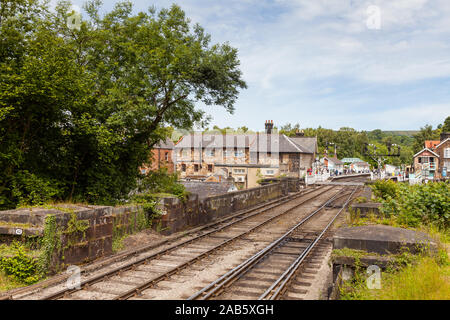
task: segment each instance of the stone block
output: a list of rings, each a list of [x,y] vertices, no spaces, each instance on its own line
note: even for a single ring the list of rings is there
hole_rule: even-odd
[[[336,249],[348,248],[381,254],[395,254],[400,252],[406,248],[412,253],[416,253],[422,250],[436,250],[437,245],[434,241],[424,233],[412,230],[382,225],[374,225],[370,226],[362,226],[358,227],[342,228],[337,231],[333,238],[333,248]]]

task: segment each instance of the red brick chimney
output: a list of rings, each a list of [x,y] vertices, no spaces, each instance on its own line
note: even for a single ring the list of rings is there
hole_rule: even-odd
[[[266,120],[265,125],[265,133],[267,134],[271,134],[273,127],[273,120]]]

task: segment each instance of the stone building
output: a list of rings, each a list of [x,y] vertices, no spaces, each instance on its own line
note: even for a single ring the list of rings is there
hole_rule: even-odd
[[[441,133],[440,141],[429,140],[424,143],[425,147],[413,156],[413,163],[414,171],[424,177],[430,179],[437,179],[448,178],[448,170],[450,167],[450,132]]]
[[[164,141],[160,141],[157,145],[155,145],[152,150],[151,155],[150,165],[143,165],[141,168],[141,173],[145,174],[150,171],[154,171],[158,170],[162,168],[166,168],[169,173],[173,173],[175,170],[175,164],[173,160],[174,143],[168,138]]]
[[[450,132],[445,132],[447,133],[441,133],[440,139],[440,143],[434,148],[435,152],[439,155],[438,172],[440,178],[448,178],[448,172],[450,168]]]
[[[328,156],[324,156],[320,161],[324,164],[325,168],[332,172],[338,171],[338,173],[342,173],[344,169],[344,163],[341,161],[335,156],[334,157]]]
[[[180,174],[180,178],[195,179],[195,175],[208,177],[212,175],[219,174],[229,177],[233,177],[237,185],[242,188],[248,188],[257,186],[260,179],[280,176],[301,177],[306,174],[307,169],[311,168],[317,151],[317,138],[305,137],[300,133],[295,137],[289,137],[273,132],[273,121],[265,121],[265,133],[241,134],[207,134],[197,133],[184,136],[175,146],[174,156],[176,164],[176,169]]]

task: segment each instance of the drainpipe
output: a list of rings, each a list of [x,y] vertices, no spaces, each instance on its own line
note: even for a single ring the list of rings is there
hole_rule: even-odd
[[[245,185],[246,183],[246,189],[248,189],[248,168],[247,166],[247,171]]]

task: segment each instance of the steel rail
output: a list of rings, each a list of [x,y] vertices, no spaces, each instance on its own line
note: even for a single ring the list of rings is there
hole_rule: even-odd
[[[210,249],[200,254],[178,266],[173,268],[169,270],[163,274],[144,283],[118,296],[113,300],[124,300],[141,293],[142,291],[147,289],[155,285],[156,283],[161,281],[178,272],[182,269],[211,254],[215,251],[226,245],[231,243],[263,226],[277,218],[288,213],[314,198],[310,198],[305,200],[298,204],[264,221],[234,237],[229,239]],[[318,196],[330,190],[328,189],[318,194]]]
[[[250,208],[238,211],[233,214],[215,221],[193,229],[187,233],[161,242],[160,245],[176,241],[185,236],[189,235],[209,229],[216,228],[216,226],[232,220],[238,217],[241,217],[252,212],[257,211],[258,214],[281,205],[289,201],[324,187],[325,186],[320,186],[306,192],[303,190],[296,192],[290,195],[285,196],[254,206]],[[24,296],[34,293],[31,291],[41,288],[45,288],[45,281],[33,285],[21,288],[11,290],[11,294],[4,293],[0,293],[0,301],[5,300],[13,300],[15,295],[20,295]],[[151,244],[138,247],[128,252],[121,253],[108,258],[109,259],[113,259],[116,255],[118,260],[113,260],[110,264],[125,260],[129,257],[137,255],[144,252],[155,248],[155,245]],[[65,278],[60,281],[49,285],[49,286],[61,284]],[[81,274],[86,274],[88,270],[82,269]],[[263,211],[259,209],[264,208]],[[192,239],[198,239],[197,237]],[[180,243],[184,244],[185,242]]]
[[[343,206],[336,214],[332,219],[322,231],[302,252],[298,257],[278,279],[257,299],[260,300],[267,299],[271,300],[275,300],[280,294],[282,290],[286,289],[286,286],[292,278],[300,266],[306,258],[323,236],[328,230],[335,220],[348,204],[358,187],[356,186],[345,202]]]
[[[128,263],[85,280],[81,283],[79,288],[66,288],[49,295],[42,297],[41,300],[48,300],[57,299],[81,290],[87,286],[100,282],[119,273],[131,270],[137,266],[146,263],[181,247],[197,241],[210,235],[224,230],[225,229],[238,223],[282,205],[296,199],[321,190],[323,188],[317,188],[306,192],[300,192],[294,195],[263,209],[249,215],[245,215],[248,211],[241,214],[245,217],[241,217],[233,221],[226,223],[218,228],[212,230],[193,238],[171,246],[170,247],[143,258]],[[169,271],[170,272],[176,271],[192,263],[189,261]],[[275,216],[259,225],[257,227],[269,222],[280,215],[289,212],[287,211]],[[230,241],[227,240],[220,245],[210,250],[216,250]],[[204,256],[202,254],[190,260],[197,260]],[[331,189],[330,187],[317,194],[319,195]],[[300,205],[312,199],[308,199],[299,204]],[[235,240],[233,237],[228,240]],[[158,282],[154,278],[152,281]],[[242,234],[237,236],[244,236]]]
[[[315,210],[290,229],[284,234],[279,238],[257,253],[245,261],[205,287],[187,299],[189,300],[193,300],[198,298],[205,293],[207,293],[200,299],[207,299],[233,280],[238,276],[241,275],[249,269],[277,247],[284,241],[297,229],[324,208],[338,196],[340,192],[338,191],[329,199],[322,204],[319,208]]]

